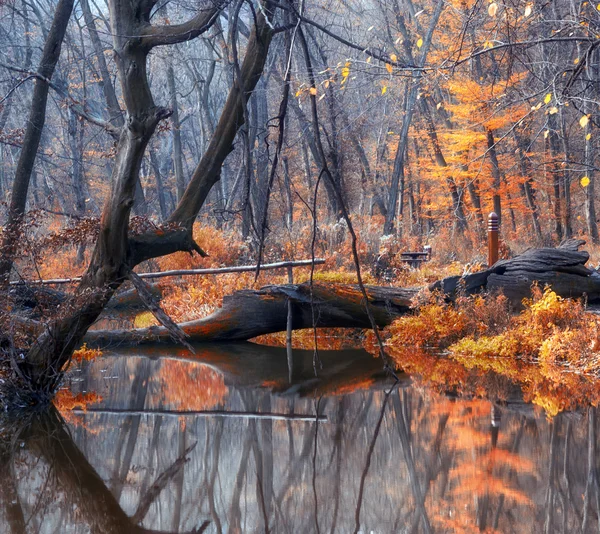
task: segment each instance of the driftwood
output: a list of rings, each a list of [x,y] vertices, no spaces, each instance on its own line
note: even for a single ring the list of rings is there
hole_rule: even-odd
[[[286,330],[288,301],[292,310],[292,326],[293,330],[317,327],[371,328],[359,288],[351,285],[315,283],[311,291],[310,284],[269,286],[256,290],[243,290],[224,298],[222,308],[205,318],[180,324],[188,342],[229,341],[247,340],[257,336]],[[443,292],[450,301],[458,295],[500,290],[507,296],[515,308],[520,308],[523,299],[530,296],[532,284],[549,285],[560,296],[573,298],[586,297],[589,303],[600,302],[600,274],[585,266],[589,258],[589,253],[577,250],[584,242],[580,240],[569,240],[557,248],[532,249],[510,260],[501,260],[487,270],[464,276],[449,277],[432,284],[426,289]],[[382,328],[411,310],[414,297],[424,288],[400,288],[367,286],[370,307],[377,325]],[[85,339],[88,344],[98,345],[171,342],[169,331],[163,327],[115,331],[89,331]]]

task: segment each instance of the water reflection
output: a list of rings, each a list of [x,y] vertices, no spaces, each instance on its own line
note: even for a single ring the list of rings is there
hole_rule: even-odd
[[[550,421],[541,413],[522,403],[496,405],[487,400],[457,400],[412,387],[405,377],[390,390],[392,382],[381,371],[381,363],[362,351],[322,352],[320,377],[314,378],[312,352],[295,351],[293,382],[289,383],[285,350],[243,344],[199,348],[195,361],[176,349],[131,351],[92,362],[73,375],[74,392],[95,391],[104,398],[86,413],[65,412],[68,423],[57,410],[30,416],[30,420],[3,424],[0,454],[0,532],[82,533],[183,532],[342,532],[589,532],[597,530],[600,495],[598,486],[597,411],[594,407],[581,414],[561,414]]]

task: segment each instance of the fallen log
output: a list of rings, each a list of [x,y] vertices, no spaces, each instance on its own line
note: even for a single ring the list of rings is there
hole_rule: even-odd
[[[502,291],[515,308],[521,308],[523,299],[530,297],[532,284],[536,283],[541,287],[549,286],[560,296],[566,298],[578,298],[585,297],[589,303],[600,303],[600,273],[585,266],[590,257],[588,252],[578,250],[586,241],[571,239],[564,242],[557,248],[547,248],[531,249],[512,259],[501,260],[488,269],[471,275],[449,277],[431,284],[429,290],[443,292],[451,301],[461,294],[471,295],[482,292]]]
[[[308,283],[298,285],[291,284],[265,287],[259,290],[244,290],[223,298],[223,307],[205,318],[180,324],[190,342],[225,341],[242,341],[261,335],[286,330],[288,302],[292,303],[292,330],[319,327],[371,328],[358,286],[338,284],[315,283],[312,288]],[[516,310],[522,306],[523,299],[530,297],[532,284],[549,285],[559,296],[571,298],[586,297],[589,303],[600,303],[600,274],[585,265],[589,259],[589,253],[577,250],[584,242],[580,240],[568,240],[556,248],[531,249],[512,259],[499,261],[488,269],[474,274],[446,278],[428,286],[429,291],[441,291],[450,301],[462,294],[468,295],[492,291],[503,291]],[[370,307],[378,327],[384,327],[411,310],[413,298],[424,288],[402,288],[366,286]],[[127,344],[172,342],[168,331],[162,327],[113,331],[89,331],[84,340],[90,345],[103,346],[114,344]]]
[[[292,326],[294,330],[317,327],[371,328],[359,287],[354,285],[314,283],[312,289],[309,283],[267,286],[259,290],[242,290],[224,298],[222,308],[205,318],[179,324],[190,342],[221,341],[242,341],[262,335],[286,330],[288,302],[292,302]],[[412,299],[421,288],[402,288],[366,286],[370,307],[378,327],[387,326],[396,318],[408,312],[411,308]],[[149,327],[144,329],[122,330],[105,330],[89,331],[84,339],[88,345],[101,346],[125,344],[172,342],[168,331],[163,327]]]

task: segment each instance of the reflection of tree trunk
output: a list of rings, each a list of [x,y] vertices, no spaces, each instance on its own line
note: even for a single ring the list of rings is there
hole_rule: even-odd
[[[176,490],[176,495],[174,507],[172,527],[174,532],[178,532],[180,527],[183,498],[184,480],[185,471],[184,467],[185,463],[182,463],[176,473],[174,478],[174,482]],[[185,458],[186,454],[186,429],[180,422],[179,426],[178,455],[179,458]]]
[[[598,500],[599,492],[600,491],[597,471],[596,466],[596,408],[590,407],[588,410],[588,444],[587,481],[584,496],[582,528],[582,533],[589,532],[590,516],[592,493],[595,493],[596,501]],[[600,514],[600,510],[597,506],[597,513]]]
[[[74,443],[65,429],[64,423],[55,409],[51,408],[48,412],[37,417],[32,423],[24,440],[28,449],[34,454],[46,459],[53,470],[61,490],[65,492],[67,500],[73,504],[82,518],[88,525],[93,534],[102,534],[124,532],[135,534],[150,533],[154,531],[133,525],[130,519],[121,508],[118,502],[97,473]]]
[[[521,418],[518,431],[514,439],[511,449],[511,453],[516,454],[518,451],[525,426],[526,421],[525,418]],[[498,505],[494,516],[493,523],[493,528],[497,530],[504,504],[505,500],[505,494],[500,495]],[[516,474],[511,473],[510,478],[512,479],[516,478]],[[557,422],[555,420],[555,425]]]
[[[214,440],[211,448],[206,447],[206,453],[212,452],[211,464],[211,468],[207,483],[207,495],[211,517],[215,524],[216,531],[220,534],[223,532],[222,524],[217,511],[215,495],[215,486],[219,469],[219,460],[221,449],[221,443],[223,434],[224,420],[215,422],[216,430],[214,433]],[[208,465],[206,465],[205,470],[208,474]]]
[[[344,430],[345,418],[348,406],[348,402],[349,396],[344,396],[339,400],[336,421],[336,431],[333,440],[333,444],[335,453],[335,472],[333,486],[334,495],[333,496],[334,502],[333,515],[331,525],[330,534],[334,534],[336,529],[340,504],[342,462],[343,456]]]
[[[121,463],[120,456],[122,452],[122,447],[118,449],[115,464],[117,471],[113,488],[112,489],[117,499],[119,499],[124,487],[130,470],[133,457],[138,438],[141,419],[139,414],[127,419],[123,429],[122,438],[118,440],[120,445],[125,446],[125,455]],[[133,400],[135,407],[144,408],[148,387],[150,366],[144,365],[138,366],[138,370],[132,383],[131,390],[135,396]],[[125,442],[125,437],[128,433],[128,438]]]
[[[552,428],[550,440],[550,449],[548,465],[548,484],[546,489],[545,504],[545,509],[544,532],[549,534],[552,530],[552,521],[555,508],[555,490],[557,471],[557,445],[558,421],[554,420],[551,424]]]
[[[241,512],[240,501],[244,483],[247,475],[249,455],[252,442],[254,438],[249,431],[249,425],[246,428],[246,437],[243,448],[240,463],[236,477],[231,501],[231,505],[229,515],[229,531],[233,534],[241,534],[242,530],[241,521]]]
[[[388,401],[390,396],[393,392],[393,388],[385,394],[379,418],[375,427],[371,441],[367,453],[365,464],[361,477],[357,501],[357,505],[355,511],[355,525],[354,534],[358,534],[360,530],[360,518],[363,501],[366,478],[370,469],[371,461],[377,439],[379,435],[386,410]]]
[[[0,456],[0,504],[4,504],[5,508],[5,518],[12,534],[22,534],[27,531],[26,524],[18,493],[18,489],[14,475],[13,464],[13,455],[10,450],[6,451],[3,450]]]
[[[425,497],[420,486],[410,443],[409,431],[410,427],[406,423],[403,411],[403,404],[400,400],[400,391],[393,398],[393,403],[396,421],[402,449],[409,475],[411,487],[417,508],[416,513],[417,517],[422,520],[424,532],[430,533],[432,530],[425,506]],[[419,522],[415,517],[414,525],[418,528]]]

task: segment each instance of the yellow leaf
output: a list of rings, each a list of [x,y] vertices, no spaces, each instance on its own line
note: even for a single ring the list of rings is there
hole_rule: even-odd
[[[387,91],[387,86],[383,86],[381,90],[381,94],[384,95]]]
[[[546,139],[547,138],[549,134],[549,130],[546,130],[544,133],[544,139]]]
[[[490,4],[488,8],[488,13],[490,17],[495,17],[497,13],[498,9],[498,4],[495,2],[494,2]]]
[[[558,109],[555,105],[554,107],[550,108],[548,112],[551,115],[558,113]]]
[[[370,57],[372,56],[369,56],[366,61],[366,63],[370,63],[372,58]]]
[[[590,134],[589,132],[586,136],[586,140],[590,140],[592,136],[591,132]]]
[[[350,69],[348,67],[344,67],[343,69],[342,67],[341,73],[344,78],[346,78],[348,77],[350,73]]]
[[[393,62],[396,62],[397,61],[397,57],[396,54],[392,54],[391,53],[390,58]]]
[[[579,123],[581,127],[581,128],[585,128],[587,125],[589,121],[589,120],[588,116],[584,115],[580,118]]]
[[[418,39],[416,44],[418,48],[421,48],[423,44],[423,40],[424,39],[420,38]]]
[[[385,66],[387,71],[391,74],[393,72],[393,68],[391,64],[386,63]]]
[[[548,93],[545,98],[544,101],[545,104],[547,104],[551,101],[552,95],[551,93]]]
[[[578,64],[580,60],[578,59],[580,58],[575,58],[574,63],[576,65]]]
[[[525,9],[524,15],[526,18],[530,16],[532,12],[532,5],[530,4],[528,4]]]
[[[585,176],[581,178],[580,182],[581,186],[585,188],[586,187],[590,184],[590,180],[588,176]]]
[[[297,89],[299,90],[295,93],[295,97],[297,98],[301,95],[302,91],[301,89]]]
[[[324,87],[327,89],[328,88],[330,84],[330,80],[326,80],[324,83]]]
[[[315,96],[317,95],[317,91],[316,87],[311,87],[310,90],[310,95]]]

